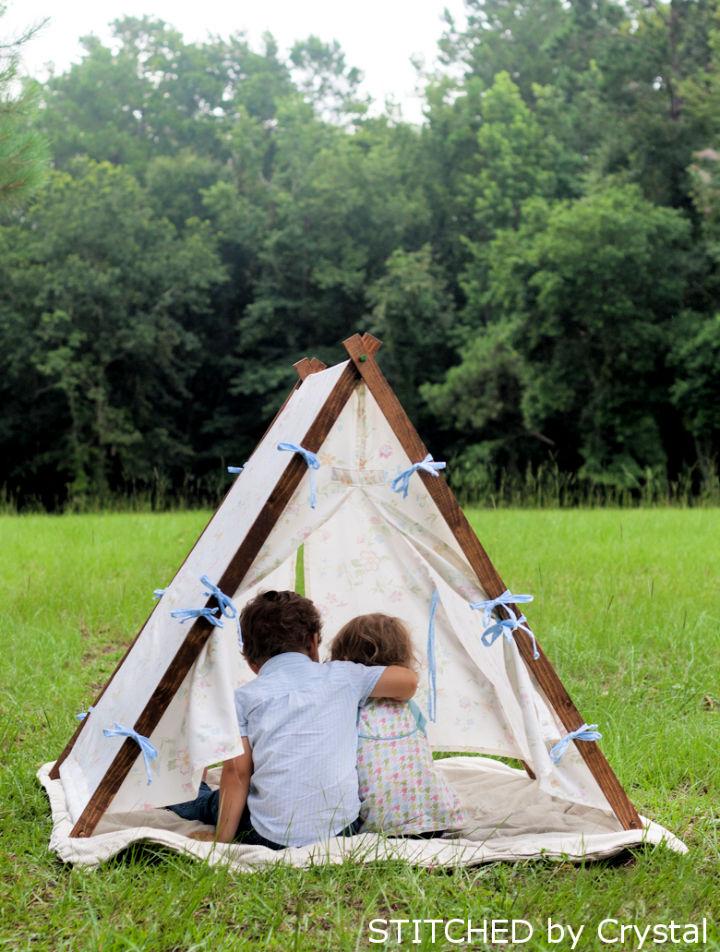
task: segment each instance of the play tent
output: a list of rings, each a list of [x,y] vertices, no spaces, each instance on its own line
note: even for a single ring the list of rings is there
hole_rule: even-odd
[[[428,453],[374,360],[380,342],[367,333],[344,341],[350,359],[331,368],[308,358],[296,365],[300,379],[174,578],[167,583],[144,626],[58,760],[39,772],[51,798],[56,824],[53,845],[64,858],[93,863],[142,835],[181,848],[183,822],[159,807],[194,797],[203,768],[242,752],[233,703],[233,688],[253,676],[242,659],[235,611],[259,591],[295,587],[298,570],[303,571],[305,592],[321,608],[326,641],[349,617],[382,610],[405,619],[414,634],[416,653],[423,666],[417,700],[426,716],[433,749],[486,755],[445,760],[440,767],[463,795],[470,827],[451,842],[420,847],[422,863],[439,851],[461,848],[464,861],[539,854],[602,855],[647,839],[683,848],[669,833],[639,817],[516,604],[524,598],[510,594],[467,522],[437,464]],[[525,765],[522,772],[494,759],[511,757]],[[204,856],[209,844],[193,843],[190,851]],[[253,854],[259,850],[235,845],[226,849]],[[308,852],[287,850],[300,863]],[[111,845],[94,849],[105,836]]]

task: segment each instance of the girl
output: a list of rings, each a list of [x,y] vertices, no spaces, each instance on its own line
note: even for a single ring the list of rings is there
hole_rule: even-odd
[[[361,806],[362,832],[381,832],[394,836],[432,837],[463,826],[464,817],[457,797],[434,768],[431,751],[425,732],[425,721],[416,703],[370,698],[358,711],[358,771]],[[331,659],[349,661],[368,665],[401,665],[413,669],[416,665],[409,631],[399,619],[378,613],[356,617],[343,626],[331,644]]]

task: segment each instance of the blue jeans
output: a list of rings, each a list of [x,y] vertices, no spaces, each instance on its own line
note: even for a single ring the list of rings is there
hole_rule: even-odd
[[[196,820],[211,826],[217,826],[220,795],[219,790],[212,790],[206,782],[201,781],[197,799],[165,807],[182,818],[188,820]],[[252,826],[250,814],[246,805],[240,820],[234,839],[239,842],[249,845],[259,845],[275,850],[286,849],[285,845],[272,842],[256,832]],[[352,836],[359,832],[362,822],[359,817],[339,833],[338,836]]]

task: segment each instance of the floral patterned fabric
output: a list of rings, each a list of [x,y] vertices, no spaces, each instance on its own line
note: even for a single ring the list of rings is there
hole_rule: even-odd
[[[359,714],[358,774],[361,805],[360,816],[363,821],[363,832],[381,832],[391,835],[458,829],[464,825],[464,815],[458,799],[446,782],[435,769],[421,714],[415,705],[390,700],[372,699],[362,707]]]

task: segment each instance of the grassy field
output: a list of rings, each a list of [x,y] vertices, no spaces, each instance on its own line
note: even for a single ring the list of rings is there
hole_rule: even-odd
[[[581,866],[547,863],[496,865],[470,870],[425,872],[400,864],[296,870],[277,868],[250,875],[229,874],[150,846],[135,848],[95,872],[65,867],[47,851],[50,823],[46,796],[35,780],[36,767],[59,753],[75,726],[74,714],[89,703],[149,610],[151,589],[166,582],[208,517],[200,511],[175,514],[0,517],[0,644],[0,946],[12,949],[120,950],[269,949],[333,950],[383,948],[369,943],[368,921],[373,918],[526,918],[541,932],[547,918],[587,927],[577,949],[600,948],[594,929],[607,916],[641,924],[711,919],[709,949],[719,949],[720,887],[720,510],[482,511],[470,517],[505,580],[515,590],[535,593],[529,618],[586,719],[601,724],[604,749],[637,806],[685,840],[691,853],[680,857],[662,848],[641,850],[619,862]],[[523,949],[570,949],[570,943],[550,945],[537,936]],[[425,932],[423,941],[407,948],[449,948]],[[611,949],[639,948],[634,941]]]

